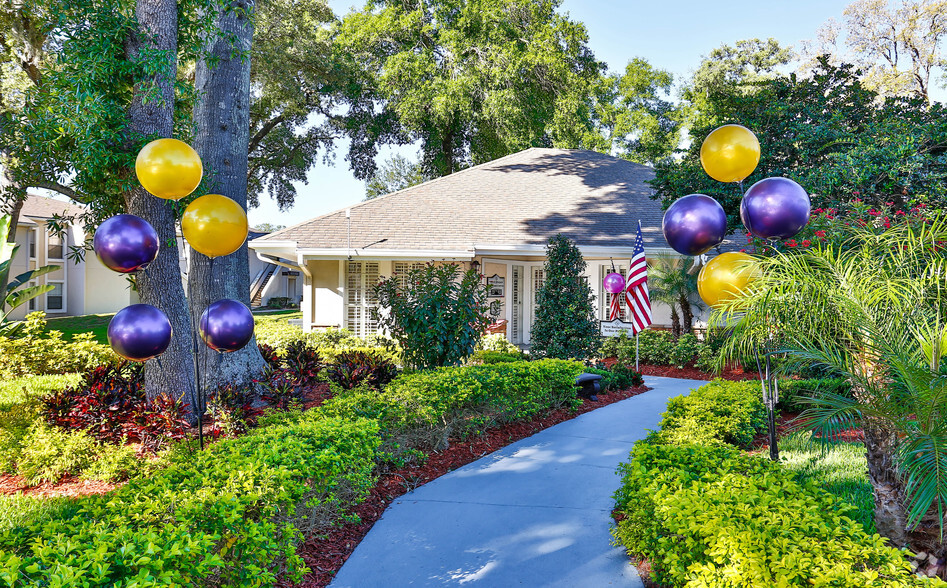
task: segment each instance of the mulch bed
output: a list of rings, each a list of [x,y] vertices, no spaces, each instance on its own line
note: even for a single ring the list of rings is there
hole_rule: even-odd
[[[759,379],[758,373],[751,371],[746,373],[741,366],[728,367],[719,374],[701,371],[692,365],[681,368],[674,366],[646,364],[639,364],[638,370],[642,375],[701,380],[711,380],[718,378],[734,381],[739,381],[753,379]],[[609,368],[617,362],[617,358],[604,358],[600,362]]]
[[[393,500],[420,486],[456,469],[479,459],[514,442],[547,428],[609,404],[635,396],[650,389],[646,385],[622,391],[599,395],[597,401],[583,400],[583,404],[575,411],[561,409],[540,415],[530,421],[513,423],[488,431],[481,437],[464,440],[451,439],[447,450],[431,453],[423,465],[408,467],[384,474],[371,492],[367,500],[356,507],[354,511],[360,522],[346,524],[329,532],[326,536],[308,538],[297,550],[311,571],[298,586],[306,588],[324,587],[328,585],[359,543]],[[287,587],[294,584],[282,581],[278,586]]]
[[[19,492],[25,495],[44,498],[61,497],[76,497],[95,494],[105,494],[122,485],[122,483],[113,483],[94,480],[87,480],[74,476],[68,476],[55,483],[45,483],[33,486],[26,485],[22,477],[8,474],[0,474],[0,495],[11,495]]]

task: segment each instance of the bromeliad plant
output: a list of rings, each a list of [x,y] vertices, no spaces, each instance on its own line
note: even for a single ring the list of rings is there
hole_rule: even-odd
[[[851,426],[864,428],[870,481],[875,492],[875,523],[879,532],[898,545],[944,557],[943,526],[947,502],[947,372],[940,357],[947,334],[943,317],[947,316],[947,261],[942,248],[947,239],[947,215],[941,214],[921,223],[902,223],[880,231],[856,225],[846,227],[844,240],[821,243],[802,252],[779,253],[759,261],[761,275],[746,295],[717,309],[710,321],[732,320],[733,335],[723,346],[720,361],[750,352],[776,335],[791,364],[819,367],[852,383],[852,396],[828,393],[810,399],[803,419],[826,439]]]
[[[384,312],[375,311],[380,325],[399,341],[404,350],[405,362],[413,367],[424,369],[461,363],[473,353],[493,315],[498,311],[498,307],[488,303],[486,287],[477,271],[473,269],[462,272],[458,265],[449,263],[440,265],[429,264],[424,267],[410,270],[403,284],[395,277],[380,280],[374,292]]]
[[[29,282],[38,277],[60,269],[59,265],[48,265],[21,273],[10,280],[9,274],[19,245],[8,242],[11,220],[10,215],[0,215],[0,336],[11,337],[16,337],[22,329],[22,323],[11,323],[6,320],[12,311],[32,299],[52,290],[54,286],[48,285],[27,286]]]

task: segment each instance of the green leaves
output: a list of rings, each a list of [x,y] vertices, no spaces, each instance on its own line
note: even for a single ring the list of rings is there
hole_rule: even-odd
[[[593,356],[601,339],[593,305],[594,297],[591,287],[584,278],[586,263],[575,243],[560,234],[549,239],[547,246],[547,259],[543,271],[543,282],[537,293],[537,305],[535,321],[530,332],[531,352],[539,357],[582,360]]]

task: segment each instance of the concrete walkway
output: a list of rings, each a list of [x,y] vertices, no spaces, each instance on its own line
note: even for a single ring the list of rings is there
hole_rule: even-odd
[[[473,586],[477,587],[544,586],[569,587],[639,587],[643,585],[622,549],[610,546],[612,496],[620,481],[615,468],[626,460],[634,442],[646,436],[646,429],[656,428],[668,399],[688,392],[704,382],[656,377],[644,378],[653,391],[592,411],[533,435],[448,474],[394,501],[349,558],[331,585],[335,588],[397,588],[403,586]]]

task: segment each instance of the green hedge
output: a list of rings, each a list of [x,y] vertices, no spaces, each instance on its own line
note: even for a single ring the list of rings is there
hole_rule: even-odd
[[[711,445],[730,444],[738,446],[747,446],[766,423],[766,411],[761,399],[760,382],[750,381],[735,382],[717,379],[684,395],[671,398],[667,405],[667,411],[663,413],[659,431],[652,434],[650,439],[656,443],[681,444],[704,444]]]
[[[378,419],[384,433],[406,440],[407,445],[421,449],[444,448],[449,437],[480,433],[486,428],[514,420],[528,418],[545,409],[576,406],[579,402],[576,395],[575,377],[584,370],[581,363],[569,361],[548,359],[537,361],[478,366],[450,367],[401,375],[389,384],[383,393],[363,388],[348,391],[327,401],[320,410],[329,415]]]
[[[377,424],[367,420],[318,419],[262,429],[240,438],[223,441],[188,459],[178,455],[173,464],[149,477],[136,479],[109,495],[82,499],[76,512],[66,517],[39,518],[24,526],[17,526],[0,535],[0,578],[10,586],[168,586],[179,585],[272,586],[281,565],[286,565],[291,578],[298,579],[305,568],[294,550],[302,529],[317,527],[321,521],[334,521],[344,514],[346,506],[366,495],[373,483],[372,470],[379,441]]]
[[[852,394],[851,385],[847,380],[840,379],[813,379],[791,380],[780,380],[778,384],[779,398],[779,406],[788,412],[801,412],[812,406],[804,400],[810,398],[817,398],[825,394],[830,394],[848,397]]]
[[[631,553],[649,559],[655,579],[670,586],[694,588],[789,586],[899,587],[944,585],[914,576],[901,551],[888,546],[882,536],[866,534],[861,525],[847,516],[853,508],[811,484],[800,484],[788,473],[769,461],[726,447],[656,445],[640,442],[633,449],[631,461],[620,468],[624,481],[615,495],[616,507],[623,517],[612,531],[617,541]]]
[[[68,341],[61,332],[54,330],[47,331],[43,312],[28,314],[22,336],[12,339],[0,336],[0,379],[9,379],[32,375],[61,374],[84,371],[93,367],[119,359],[109,346],[96,342],[93,333],[74,334]]]

